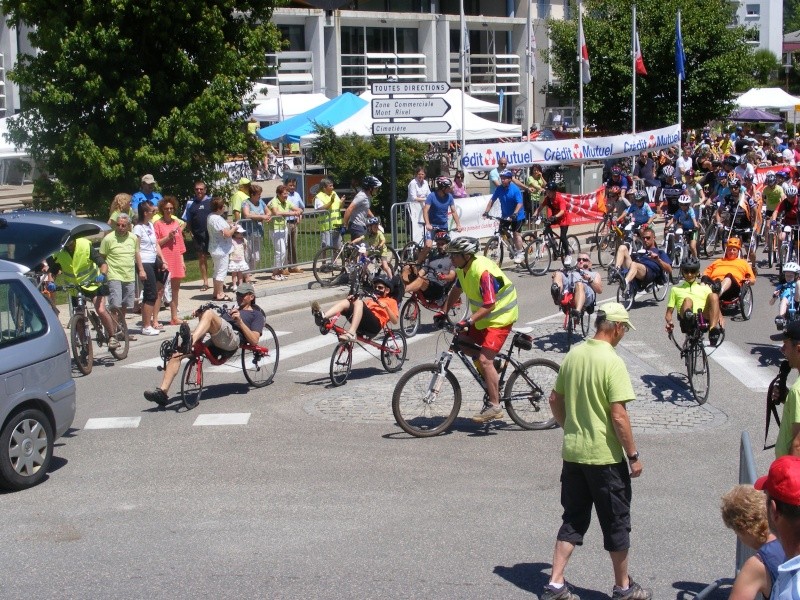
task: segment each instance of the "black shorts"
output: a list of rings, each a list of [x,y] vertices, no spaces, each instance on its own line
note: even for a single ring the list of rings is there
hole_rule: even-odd
[[[430,302],[436,302],[444,297],[446,290],[445,286],[438,282],[429,279],[427,289],[423,290],[422,294],[425,299]]]
[[[562,517],[562,524],[556,539],[576,545],[582,545],[583,538],[590,525],[592,505],[594,506],[603,534],[605,550],[610,552],[627,550],[630,546],[630,507],[632,495],[630,476],[626,462],[608,465],[587,465],[563,461],[561,480],[561,503],[564,510]]]
[[[364,305],[362,317],[357,330],[357,334],[361,336],[371,338],[381,332],[382,326],[380,322],[377,318],[366,305]],[[351,305],[342,314],[346,317],[348,321],[351,321],[352,317],[353,306]]]
[[[739,283],[731,276],[725,276],[730,279],[731,283],[730,287],[724,293],[720,294],[720,300],[730,301],[738,298],[741,291],[741,287]]]
[[[501,230],[509,230],[515,233],[519,232],[523,229],[524,221],[522,220],[516,220],[511,222],[507,221],[501,221]]]
[[[209,255],[209,238],[207,232],[205,234],[197,233],[193,233],[193,238],[196,251],[198,255],[202,254]]]

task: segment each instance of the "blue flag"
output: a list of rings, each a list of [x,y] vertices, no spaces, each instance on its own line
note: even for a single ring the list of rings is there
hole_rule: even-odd
[[[680,14],[678,14],[676,20],[675,64],[677,76],[681,80],[685,80],[686,76],[685,71],[685,65],[686,61],[683,44],[681,29]]]

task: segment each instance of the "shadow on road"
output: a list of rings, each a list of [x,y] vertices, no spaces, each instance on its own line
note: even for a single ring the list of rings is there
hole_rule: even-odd
[[[525,591],[538,595],[542,592],[543,588],[549,581],[549,572],[552,566],[548,563],[518,563],[510,567],[501,565],[496,566],[493,572],[510,583]],[[608,600],[608,594],[579,587],[573,587],[573,592],[583,600]]]

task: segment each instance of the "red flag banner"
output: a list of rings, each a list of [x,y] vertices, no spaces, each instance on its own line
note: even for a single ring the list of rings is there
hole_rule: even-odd
[[[647,75],[646,67],[643,61],[642,51],[640,46],[638,30],[636,31],[635,40],[636,45],[635,50],[635,65],[636,73],[640,75]]]
[[[605,187],[603,186],[592,193],[580,195],[557,193],[557,198],[559,204],[564,203],[566,207],[564,225],[574,225],[601,221],[606,211],[605,192]]]

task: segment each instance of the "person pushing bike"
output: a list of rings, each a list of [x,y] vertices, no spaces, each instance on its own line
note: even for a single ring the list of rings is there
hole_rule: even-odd
[[[501,349],[519,315],[515,285],[492,260],[478,254],[480,241],[470,237],[459,237],[448,244],[445,250],[451,257],[456,270],[457,280],[451,289],[441,313],[436,315],[435,322],[445,319],[450,306],[457,302],[463,291],[467,298],[472,312],[470,317],[459,322],[457,326],[462,331],[460,335],[479,345],[481,349],[477,357],[486,384],[489,403],[471,418],[474,422],[484,423],[502,417],[503,411],[500,405],[499,376],[494,365],[494,358]]]

